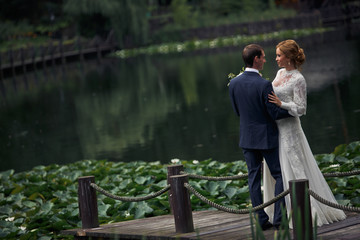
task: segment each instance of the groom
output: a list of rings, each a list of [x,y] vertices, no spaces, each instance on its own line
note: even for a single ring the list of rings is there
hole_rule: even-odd
[[[266,61],[264,51],[262,47],[256,44],[250,44],[245,47],[242,53],[243,60],[246,66],[245,72],[232,79],[229,86],[229,91],[232,105],[235,112],[240,118],[240,140],[239,145],[243,150],[248,169],[248,180],[251,200],[254,207],[263,203],[261,188],[261,166],[264,158],[276,183],[275,186],[275,196],[279,194],[283,191],[283,183],[279,161],[278,140],[278,130],[275,120],[283,118],[290,117],[286,110],[280,108],[268,101],[268,96],[273,90],[271,82],[262,78],[258,70],[263,70],[263,66]],[[280,227],[281,219],[281,205],[285,206],[284,197],[275,203],[275,209],[273,223],[276,228]],[[256,212],[258,216],[259,223],[263,230],[269,229],[273,225],[268,221],[269,217],[262,208]]]

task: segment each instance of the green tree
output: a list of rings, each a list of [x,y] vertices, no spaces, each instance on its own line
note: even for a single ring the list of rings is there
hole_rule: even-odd
[[[114,30],[119,43],[119,47],[123,47],[128,43],[142,44],[146,43],[148,34],[148,26],[146,13],[147,13],[147,1],[119,0],[105,0],[99,1],[77,0],[66,0],[64,6],[64,12],[76,18],[79,33],[86,36],[92,36],[96,34],[103,36],[111,30]]]
[[[26,21],[32,24],[42,24],[45,22],[53,21],[56,17],[61,15],[61,8],[62,0],[51,0],[53,1],[45,0],[14,0],[10,1],[4,0],[0,0],[0,21],[10,21],[17,22]]]
[[[255,12],[261,11],[275,6],[275,0],[224,0],[220,1],[216,0],[200,0],[202,1],[192,0],[192,4],[203,13],[212,14],[218,16],[225,16],[233,14],[241,14],[246,11]]]
[[[67,19],[63,19],[62,6],[62,0],[14,0],[12,1],[0,0],[0,42],[10,41],[13,45],[13,40],[18,38],[33,37],[39,35],[51,35],[68,24]]]
[[[171,4],[171,10],[172,8],[174,21],[177,25],[184,27],[192,27],[194,24],[194,19],[192,16],[191,6],[187,4],[186,0],[173,0]]]

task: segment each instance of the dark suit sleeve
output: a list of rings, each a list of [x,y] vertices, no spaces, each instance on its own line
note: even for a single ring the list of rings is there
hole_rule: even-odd
[[[234,85],[236,84],[230,84],[229,87],[229,93],[231,101],[232,107],[234,111],[237,115],[238,116],[240,116],[240,114],[238,110],[238,107],[236,102],[236,98],[234,93],[235,89],[234,91]]]
[[[276,120],[289,117],[293,117],[288,113],[288,111],[277,106],[276,104],[269,102],[268,95],[269,93],[270,95],[273,91],[272,84],[269,82],[266,86],[264,91],[263,94],[263,99],[264,99],[267,111],[273,120]]]

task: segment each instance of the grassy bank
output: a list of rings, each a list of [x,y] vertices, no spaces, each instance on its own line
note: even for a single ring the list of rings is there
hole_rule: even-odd
[[[81,227],[80,219],[78,215],[77,190],[77,177],[93,175],[97,185],[119,196],[136,196],[147,195],[166,187],[167,165],[156,162],[133,162],[127,163],[102,160],[84,160],[66,165],[60,165],[38,166],[29,171],[17,173],[12,170],[0,172],[0,228],[0,238],[13,239],[57,239],[70,238],[59,235],[60,230]],[[168,214],[169,210],[168,195],[164,194],[159,197],[146,201],[134,203],[117,201],[97,193],[100,224]],[[237,209],[250,207],[250,203],[247,180],[225,181],[190,180],[190,184],[209,199],[220,204]],[[342,172],[360,169],[360,141],[345,145],[341,145],[336,148],[333,153],[316,155],[319,166],[323,173],[328,172]],[[209,159],[202,161],[172,159],[169,163],[183,164],[187,172],[211,176],[226,176],[247,173],[245,161],[239,161],[224,163]],[[339,203],[360,207],[360,176],[355,176],[337,178],[327,178],[328,182]],[[209,209],[211,208],[194,196],[191,196],[191,203],[194,211]]]
[[[255,35],[239,35],[227,37],[220,37],[215,39],[197,40],[192,40],[183,42],[167,43],[162,44],[130,49],[125,49],[116,51],[114,55],[121,58],[126,58],[144,54],[150,55],[157,54],[166,54],[186,52],[194,51],[204,49],[208,49],[224,47],[229,47],[240,46],[254,42],[263,42],[272,40],[303,37],[315,34],[319,34],[323,33],[327,31],[334,30],[331,28],[314,28],[310,29],[298,29],[278,31],[270,33],[259,34]]]

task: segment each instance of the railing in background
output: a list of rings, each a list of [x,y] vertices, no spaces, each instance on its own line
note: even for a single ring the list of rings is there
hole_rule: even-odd
[[[113,52],[116,50],[116,44],[113,38],[113,33],[111,32],[106,40],[102,40],[96,37],[90,41],[79,38],[74,40],[65,42],[62,40],[53,40],[44,45],[36,47],[34,46],[29,46],[25,48],[15,49],[17,50],[11,49],[5,52],[0,52],[0,80],[8,76],[15,76],[17,72],[21,74],[24,73],[41,68],[45,68],[48,66],[58,64],[64,64],[69,61],[73,61],[78,60],[82,61],[87,58],[92,57],[92,58],[96,57],[100,61],[105,54]]]

